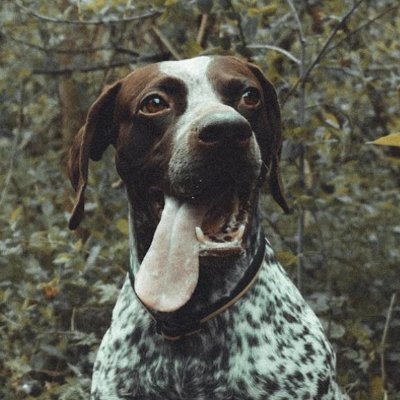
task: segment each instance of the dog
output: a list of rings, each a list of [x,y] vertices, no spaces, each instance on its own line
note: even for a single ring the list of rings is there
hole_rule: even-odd
[[[232,56],[206,56],[180,61],[166,61],[140,68],[107,88],[90,108],[86,121],[71,147],[68,166],[69,176],[77,195],[69,225],[71,229],[77,228],[84,215],[84,194],[88,181],[88,159],[98,161],[109,145],[114,145],[116,168],[126,188],[129,203],[130,249],[129,271],[113,312],[111,325],[103,338],[94,366],[91,394],[92,400],[179,400],[241,400],[245,399],[292,400],[322,400],[343,399],[335,378],[335,355],[324,334],[320,323],[275,258],[273,250],[262,232],[258,199],[261,186],[267,181],[272,196],[285,212],[289,211],[282,188],[278,166],[281,148],[281,127],[280,110],[275,90],[257,66]]]

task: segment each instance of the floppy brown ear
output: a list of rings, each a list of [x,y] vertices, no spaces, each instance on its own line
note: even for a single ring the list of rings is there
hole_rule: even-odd
[[[265,77],[260,68],[253,64],[248,63],[249,68],[261,84],[264,94],[264,98],[267,117],[267,131],[265,136],[266,142],[260,145],[263,159],[269,171],[268,181],[271,194],[274,199],[287,214],[291,211],[287,203],[283,192],[283,188],[280,176],[279,165],[280,156],[282,144],[281,119],[280,108],[276,92],[273,86]]]
[[[115,144],[115,128],[113,124],[113,118],[116,96],[122,83],[118,81],[104,91],[89,110],[84,126],[78,132],[70,149],[67,169],[69,177],[73,187],[77,193],[75,204],[69,222],[69,228],[73,230],[78,227],[84,215],[84,193],[88,180],[88,172],[89,158],[95,161],[99,161],[107,147],[111,144]]]

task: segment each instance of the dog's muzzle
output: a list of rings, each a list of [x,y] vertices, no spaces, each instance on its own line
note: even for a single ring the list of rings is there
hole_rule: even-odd
[[[144,258],[135,279],[135,290],[142,303],[150,309],[161,312],[172,312],[182,307],[191,297],[197,285],[199,274],[199,257],[229,257],[241,255],[244,251],[244,238],[249,226],[255,198],[258,193],[257,178],[260,174],[261,160],[259,149],[250,125],[247,120],[235,111],[225,113],[219,111],[199,117],[190,127],[187,151],[179,149],[172,158],[170,172],[170,188],[160,196],[161,189],[151,189],[155,193],[153,209],[157,215],[158,223],[151,245]],[[186,163],[186,157],[190,158],[191,162]]]

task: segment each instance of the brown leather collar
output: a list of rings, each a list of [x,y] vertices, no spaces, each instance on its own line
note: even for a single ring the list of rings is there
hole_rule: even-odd
[[[266,242],[262,234],[261,243],[243,277],[230,295],[222,298],[220,300],[200,311],[191,313],[189,317],[181,318],[171,317],[171,313],[156,313],[149,309],[140,300],[137,296],[139,301],[156,323],[156,332],[169,340],[177,340],[194,334],[201,330],[204,324],[217,316],[233,305],[245,295],[254,284],[259,274],[264,260],[266,247]],[[132,288],[134,292],[134,277],[132,268],[129,268],[129,276]]]

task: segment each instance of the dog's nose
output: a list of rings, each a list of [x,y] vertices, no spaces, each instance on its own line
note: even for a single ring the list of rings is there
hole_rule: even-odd
[[[230,113],[215,113],[207,116],[203,117],[198,126],[198,139],[201,144],[206,145],[217,146],[222,144],[226,145],[243,146],[248,145],[252,134],[252,129],[248,121],[239,114],[233,115]]]

